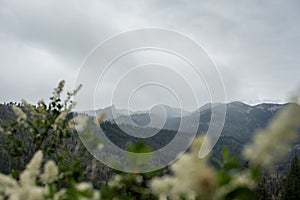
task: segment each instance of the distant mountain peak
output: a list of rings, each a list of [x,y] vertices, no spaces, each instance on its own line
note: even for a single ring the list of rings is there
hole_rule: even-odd
[[[226,105],[230,105],[242,107],[250,107],[252,106],[245,103],[238,101],[234,101],[229,103]]]

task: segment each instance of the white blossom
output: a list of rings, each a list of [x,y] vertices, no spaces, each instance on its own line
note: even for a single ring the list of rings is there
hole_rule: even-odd
[[[27,165],[25,171],[23,171],[20,175],[20,181],[21,185],[25,186],[28,185],[35,185],[36,177],[37,176],[40,174],[40,166],[42,161],[43,155],[42,150],[41,152],[40,150],[36,152],[31,160]]]
[[[96,124],[103,122],[103,120],[104,120],[106,116],[105,113],[101,112],[103,113],[99,113],[96,119],[98,123]]]
[[[27,165],[25,170],[21,173],[19,182],[8,176],[1,174],[0,175],[0,192],[2,192],[7,196],[8,196],[10,200],[19,200],[23,199],[40,200],[44,199],[44,198],[48,191],[48,187],[44,187],[36,186],[36,179],[40,172],[39,170],[43,155],[41,151],[37,151],[31,160]]]
[[[64,110],[66,111],[61,112],[59,116],[56,118],[55,123],[59,123],[60,121],[65,120],[67,115],[68,115],[69,111],[68,110]]]
[[[115,188],[113,187],[117,188],[121,188],[122,186],[120,182],[121,182],[122,178],[120,175],[116,175],[108,182],[108,186],[112,188]]]
[[[160,199],[164,199],[166,196],[176,200],[179,196],[183,196],[187,199],[194,199],[198,196],[202,199],[211,199],[215,191],[217,182],[216,181],[216,173],[214,169],[207,163],[207,158],[199,159],[198,154],[199,149],[201,146],[204,138],[197,138],[194,142],[192,146],[192,152],[185,154],[181,157],[170,167],[175,176],[165,176],[161,178],[154,178],[151,182],[151,188],[154,193],[158,195]]]
[[[154,194],[161,196],[161,200],[162,199],[168,195],[172,189],[175,181],[177,180],[170,176],[165,176],[161,178],[157,177],[156,177],[151,180],[150,186]]]
[[[245,148],[243,153],[246,159],[248,159],[253,165],[258,166],[265,167],[269,167],[276,162],[280,160],[288,153],[290,145],[293,143],[296,137],[295,130],[300,124],[300,106],[294,103],[289,105],[285,108],[279,113],[265,130],[258,131],[254,136],[253,143],[249,145]]]
[[[255,189],[257,185],[255,181],[251,178],[251,175],[247,172],[243,173],[238,173],[233,176],[233,180],[232,180],[227,184],[224,185],[217,190],[215,196],[216,199],[224,199],[224,196],[238,188],[243,187],[249,188],[249,189],[253,190]]]
[[[143,179],[144,178],[140,175],[137,175],[135,178],[137,183],[142,183]]]
[[[104,147],[105,146],[101,143],[97,145],[97,150],[102,150]]]
[[[83,182],[78,184],[77,183],[76,188],[80,191],[84,191],[91,190],[93,187],[91,183]]]
[[[18,117],[18,122],[20,122],[22,120],[26,120],[27,118],[26,114],[21,110],[23,109],[20,109],[20,108],[16,106],[12,106],[12,109],[14,112]]]
[[[0,192],[2,192],[6,191],[7,188],[16,187],[18,185],[16,180],[15,180],[9,176],[2,174],[0,174]]]
[[[76,186],[77,190],[80,191],[84,192],[85,191],[89,191],[93,192],[93,194],[92,198],[80,198],[80,200],[99,200],[101,195],[100,196],[100,192],[93,189],[93,185],[91,183],[85,182],[81,182],[83,183],[78,183]]]
[[[26,124],[27,116],[22,110],[22,109],[16,106],[12,106],[12,109],[17,116],[17,121],[19,124],[23,124],[26,128],[27,126],[27,122]]]
[[[20,200],[24,199],[37,200],[43,200],[45,199],[45,195],[47,195],[48,189],[46,188],[34,186],[28,186],[24,187],[16,188],[12,190],[11,191],[10,198],[9,198],[10,200],[13,199]]]
[[[56,192],[53,199],[56,200],[64,199],[63,198],[66,192],[66,189],[64,188],[60,190],[61,191]]]
[[[84,133],[86,130],[88,123],[87,125],[88,121],[88,117],[84,115],[79,115],[75,117],[72,121],[74,122],[73,125],[76,130],[80,133]]]
[[[21,173],[19,182],[11,177],[0,173],[0,199],[19,200],[27,199],[34,200],[44,200],[49,193],[49,189],[48,184],[56,180],[59,172],[57,167],[53,161],[47,161],[44,167],[44,172],[41,176],[39,180],[43,181],[44,185],[37,185],[36,183],[40,173],[40,166],[43,158],[43,154],[41,151],[37,151],[31,160],[27,165],[25,170]],[[92,192],[93,195],[92,200],[97,200],[101,198],[100,192],[94,189],[92,184],[87,182],[77,183],[76,188],[77,190],[82,192],[87,191]],[[62,188],[59,192],[55,193],[53,199],[58,200],[64,198],[66,194],[67,190]],[[82,197],[81,200],[87,200],[87,198]]]
[[[48,161],[47,162],[44,167],[44,172],[41,176],[41,178],[44,182],[49,184],[55,182],[53,181],[57,180],[59,171],[58,172],[58,168],[54,162],[55,161],[50,160]]]

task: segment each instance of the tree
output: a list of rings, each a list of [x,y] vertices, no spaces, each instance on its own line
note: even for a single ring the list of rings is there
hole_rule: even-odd
[[[272,196],[268,187],[267,186],[267,182],[265,177],[263,177],[258,184],[257,189],[257,200],[272,200]]]
[[[298,157],[295,155],[291,163],[291,165],[286,177],[284,181],[282,197],[282,200],[299,200],[300,198],[300,168],[299,164]]]

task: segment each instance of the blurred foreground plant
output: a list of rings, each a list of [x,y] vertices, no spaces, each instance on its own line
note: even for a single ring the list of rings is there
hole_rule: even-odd
[[[44,166],[43,174],[40,169],[43,157],[43,153],[39,149],[34,155],[30,162],[27,165],[25,170],[19,175],[19,180],[15,179],[8,175],[0,174],[0,199],[7,199],[16,200],[27,199],[34,200],[53,199],[57,200],[70,199],[100,199],[100,192],[94,189],[91,183],[83,182],[71,185],[69,187],[58,190],[56,183],[59,178],[59,172],[57,167],[54,161],[48,160]]]
[[[31,159],[35,152],[41,150],[45,155],[47,159],[52,159],[56,160],[60,171],[63,172],[63,179],[61,179],[59,185],[71,185],[77,182],[81,181],[83,172],[80,159],[82,152],[78,151],[80,143],[77,138],[71,120],[71,110],[74,108],[75,104],[71,99],[80,90],[81,86],[70,92],[67,92],[65,100],[62,98],[65,82],[61,81],[56,89],[55,88],[48,104],[46,104],[43,100],[39,101],[37,105],[32,105],[23,100],[21,106],[12,106],[12,108],[17,117],[17,120],[8,125],[3,126],[2,135],[5,142],[5,149],[10,156],[8,158],[7,171],[15,178],[19,176],[20,171],[24,169],[26,163]],[[71,142],[78,146],[71,150],[66,144],[70,144]],[[68,139],[69,143],[65,143]]]
[[[151,182],[151,189],[161,200],[166,199],[195,199],[214,200],[231,199],[252,200],[256,199],[256,188],[260,178],[260,174],[262,169],[270,167],[277,162],[282,160],[285,155],[287,155],[290,145],[293,143],[296,136],[295,132],[300,124],[300,106],[295,103],[291,103],[278,114],[265,130],[259,131],[255,134],[253,143],[245,147],[244,152],[245,157],[250,163],[250,167],[243,170],[239,169],[239,164],[234,157],[230,159],[228,149],[224,150],[222,161],[216,161],[220,166],[220,171],[215,171],[206,158],[202,159],[198,159],[198,152],[201,146],[203,138],[199,138],[194,141],[191,152],[183,155],[171,167],[173,174],[172,176],[165,176],[158,178],[154,178]]]
[[[253,143],[245,147],[244,152],[245,158],[249,160],[254,168],[259,167],[263,167],[267,168],[272,166],[275,163],[282,160],[287,154],[291,145],[296,138],[296,130],[300,124],[300,106],[295,103],[291,103],[282,110],[280,112],[271,122],[266,129],[258,131],[254,136]]]
[[[291,103],[279,113],[265,130],[258,131],[255,135],[252,143],[245,147],[243,155],[249,162],[249,168],[242,169],[236,158],[230,157],[228,149],[224,149],[222,160],[215,160],[221,169],[217,170],[210,164],[208,157],[199,160],[198,154],[204,138],[199,137],[193,141],[191,151],[182,155],[170,168],[171,174],[159,176],[161,174],[136,174],[118,173],[105,185],[101,185],[101,194],[104,199],[187,199],[214,200],[224,200],[231,199],[252,200],[256,199],[256,191],[262,169],[268,169],[275,163],[281,160],[287,153],[296,136],[295,132],[300,123],[300,106],[295,103]],[[64,140],[70,137],[76,122],[67,118],[74,105],[70,98],[76,94],[79,88],[67,94],[66,100],[61,101],[61,94],[63,90],[64,82],[61,82],[54,92],[48,105],[41,100],[36,107],[23,102],[24,107],[12,107],[18,119],[9,126],[4,126],[2,131],[6,137],[6,151],[19,160],[34,155],[23,171],[19,173],[12,171],[10,175],[0,174],[0,199],[100,199],[100,192],[93,189],[93,183],[81,182],[81,177],[83,161],[78,159],[79,151],[76,147],[72,155],[68,151],[64,151]],[[79,136],[93,147],[100,149],[104,146],[98,139],[93,137],[93,129],[89,129],[87,120],[94,120],[86,116],[76,116],[78,127],[84,134]],[[135,146],[128,144],[128,150],[134,152],[147,152],[151,150],[139,143]],[[43,173],[39,172],[43,157],[43,153],[49,158],[54,158],[57,164],[51,160],[45,162]],[[104,115],[100,115],[93,123],[96,125],[103,120]],[[134,167],[140,164],[139,160],[133,160]],[[20,164],[17,169],[22,168]]]
[[[64,81],[61,81],[56,89],[55,89],[48,105],[42,100],[38,102],[37,106],[32,105],[23,100],[21,107],[13,106],[12,108],[17,116],[17,120],[7,126],[3,126],[3,130],[6,142],[6,149],[11,156],[18,158],[20,163],[25,158],[21,156],[31,157],[37,150],[41,150],[48,156],[53,155],[59,146],[63,144],[64,139],[71,137],[71,131],[68,120],[65,120],[67,116],[75,106],[75,104],[71,99],[79,90],[81,86],[71,92],[67,92],[67,96],[65,100],[62,100],[61,97],[65,83]],[[19,163],[19,167],[23,164]]]

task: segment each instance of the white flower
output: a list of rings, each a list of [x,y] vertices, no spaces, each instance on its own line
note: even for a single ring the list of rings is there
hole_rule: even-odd
[[[18,185],[16,180],[15,180],[9,176],[2,174],[0,174],[0,192],[2,192],[6,191],[7,188],[16,187]]]
[[[58,168],[54,162],[55,161],[50,160],[49,162],[48,160],[44,167],[44,172],[41,177],[41,178],[44,182],[49,184],[55,181],[56,179],[57,181],[59,171]]]
[[[105,146],[101,143],[97,145],[97,150],[102,150],[104,147]]]
[[[27,165],[25,171],[22,172],[20,176],[20,181],[21,185],[25,186],[26,185],[35,185],[36,177],[36,176],[40,174],[40,170],[39,169],[42,161],[43,155],[42,150],[41,152],[40,150],[36,152],[31,160]]]
[[[7,131],[6,134],[8,136],[12,135],[12,132],[11,131]]]
[[[144,178],[140,175],[137,175],[136,178],[136,182],[138,183],[142,183],[143,179]]]
[[[77,190],[80,191],[85,191],[93,189],[93,187],[91,183],[83,182],[82,183],[78,183],[76,186]]]
[[[254,136],[254,140],[252,144],[246,146],[243,153],[246,159],[248,159],[253,165],[258,166],[265,167],[269,167],[276,162],[280,160],[288,153],[290,145],[293,143],[296,136],[295,132],[296,128],[300,125],[300,106],[294,103],[289,105],[280,112],[266,129],[262,131],[258,131]]]
[[[65,196],[66,190],[67,189],[61,189],[61,190],[56,193],[55,192],[54,199],[54,200],[58,200],[63,199],[64,194]]]
[[[76,184],[76,189],[81,192],[85,192],[88,191],[92,192],[93,195],[92,198],[79,197],[80,200],[97,200],[101,199],[101,195],[99,191],[93,189],[93,185],[91,183],[85,182],[80,183]],[[66,191],[68,190],[64,189],[61,189],[59,192],[55,193],[54,198],[54,200],[65,199]]]
[[[49,186],[45,183],[44,186],[36,186],[36,179],[39,177],[40,171],[39,169],[43,158],[43,154],[41,151],[37,151],[27,166],[25,170],[21,173],[20,177],[20,181],[18,182],[9,176],[0,173],[0,199],[19,200],[25,199],[34,200],[44,200],[47,195],[49,195]],[[44,172],[40,179],[46,183],[51,183],[56,180],[59,172],[57,167],[54,162],[50,160],[45,164],[44,168]],[[94,189],[92,184],[84,182],[76,185],[76,190],[83,192],[87,191],[92,193],[93,197],[88,199],[84,197],[78,198],[81,200],[99,200],[101,197],[100,192]],[[62,189],[55,194],[53,199],[57,200],[65,198],[66,193],[67,189]]]
[[[216,173],[212,167],[208,165],[207,158],[199,159],[198,154],[199,149],[202,144],[203,138],[197,138],[192,145],[192,149],[191,153],[185,154],[176,161],[171,167],[171,169],[174,173],[174,177],[166,176],[159,178],[154,178],[151,182],[151,188],[154,193],[158,195],[160,199],[166,199],[166,197],[171,197],[173,200],[180,196],[183,196],[187,199],[196,199],[197,196],[201,199],[211,199],[215,191],[217,184],[216,177]]]
[[[38,200],[44,200],[47,193],[47,192],[46,188],[40,187],[32,187],[26,186],[28,187],[25,187],[14,190],[13,191],[11,194],[9,199],[14,199],[19,200],[23,199]]]
[[[60,121],[65,120],[67,115],[68,115],[69,111],[68,110],[64,110],[66,111],[61,112],[59,116],[56,118],[55,123],[59,123]]]
[[[108,186],[112,188],[121,188],[122,186],[120,182],[121,182],[122,178],[120,175],[116,175],[108,182]]]
[[[26,167],[26,168],[21,174],[19,183],[15,180],[8,176],[1,174],[0,175],[0,191],[7,195],[11,200],[16,199],[16,200],[23,199],[42,200],[47,193],[48,189],[46,188],[36,186],[36,178],[40,172],[39,169],[43,156],[42,151],[37,151],[29,163]]]
[[[103,122],[103,120],[104,120],[106,116],[105,113],[101,113],[99,114],[98,114],[97,118],[96,118],[98,123],[96,124]]]
[[[95,190],[94,191],[92,200],[97,200],[101,199],[101,193],[99,191]]]
[[[228,184],[224,185],[217,190],[215,195],[216,197],[216,199],[224,199],[225,196],[229,193],[240,187],[246,187],[252,190],[254,190],[256,187],[257,186],[255,181],[252,179],[250,174],[248,173],[239,173],[241,174],[236,174],[233,176],[233,180],[231,180]]]
[[[81,182],[83,183],[78,183],[76,186],[77,190],[82,192],[87,191],[93,192],[91,193],[93,194],[92,198],[79,198],[82,200],[99,200],[101,196],[99,191],[93,189],[93,185],[91,183],[85,182]]]
[[[26,114],[21,110],[23,109],[20,109],[20,108],[16,106],[12,106],[12,109],[14,112],[18,117],[18,122],[21,122],[22,120],[26,120],[27,118]]]
[[[73,119],[76,130],[81,134],[85,132],[88,124],[87,125],[88,119],[88,117],[84,115],[79,115],[77,116]]]
[[[30,185],[31,186],[35,185],[36,180],[36,176],[32,173],[30,171],[26,170],[27,171],[23,171],[20,175],[20,182],[22,186]]]
[[[173,177],[167,176],[161,177],[163,178],[156,177],[151,180],[150,186],[154,194],[160,195],[164,197],[168,195],[166,194],[169,194],[173,187],[175,181],[176,181]]]

